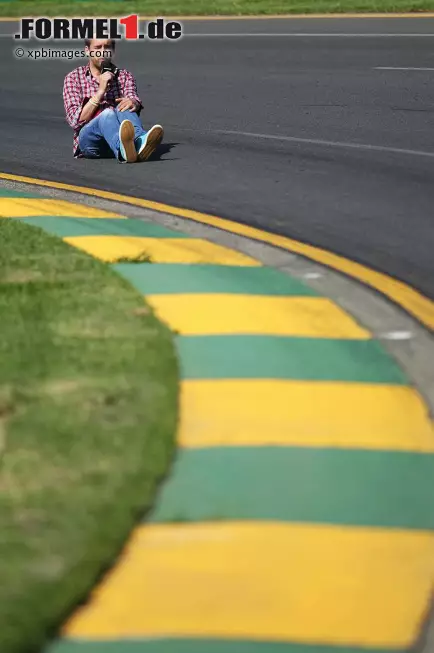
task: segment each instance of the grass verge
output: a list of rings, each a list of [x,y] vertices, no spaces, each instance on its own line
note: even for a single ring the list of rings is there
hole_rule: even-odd
[[[0,5],[0,16],[6,17],[23,16],[110,16],[136,14],[147,16],[165,16],[169,17],[195,15],[263,15],[309,13],[377,12],[421,12],[434,10],[434,0],[163,0],[1,0]]]
[[[8,219],[0,221],[0,652],[21,653],[38,650],[49,634],[85,595],[119,551],[136,520],[151,506],[157,482],[168,468],[174,449],[178,399],[177,363],[169,330],[158,322],[139,294],[109,267],[36,228]]]

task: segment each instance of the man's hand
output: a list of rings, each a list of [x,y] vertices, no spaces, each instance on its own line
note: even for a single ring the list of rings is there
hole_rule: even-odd
[[[114,75],[110,72],[108,71],[100,75],[99,80],[99,90],[104,93],[107,89],[109,82],[113,79]]]
[[[132,111],[136,111],[137,109],[137,103],[133,100],[130,98],[119,98],[115,100],[118,105],[118,109],[122,112],[127,110]]]

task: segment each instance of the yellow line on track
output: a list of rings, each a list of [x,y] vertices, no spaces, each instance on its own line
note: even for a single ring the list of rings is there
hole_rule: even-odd
[[[434,302],[429,299],[407,284],[385,274],[323,249],[306,244],[287,237],[274,234],[229,220],[187,209],[180,208],[160,203],[101,190],[4,173],[0,173],[0,179],[9,180],[65,190],[125,203],[150,209],[174,215],[212,226],[262,242],[268,243],[288,251],[294,252],[314,261],[321,263],[347,275],[373,288],[383,294],[404,309],[430,329],[434,329]]]
[[[403,386],[357,383],[245,379],[241,380],[185,380],[181,382],[178,442],[180,447],[194,448],[228,446],[274,446],[334,447],[347,449],[396,450],[432,453],[434,449],[434,428],[422,399],[413,388]]]

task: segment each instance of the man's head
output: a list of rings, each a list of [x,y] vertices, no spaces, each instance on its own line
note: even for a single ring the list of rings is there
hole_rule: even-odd
[[[103,60],[108,59],[112,60],[115,52],[115,41],[108,39],[85,39],[85,51],[91,62],[95,67],[100,68]]]

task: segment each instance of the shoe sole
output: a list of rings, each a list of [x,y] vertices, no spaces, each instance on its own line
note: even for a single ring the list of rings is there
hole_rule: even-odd
[[[137,162],[137,154],[134,142],[135,134],[134,127],[130,120],[126,120],[122,122],[120,129],[119,136],[125,151],[126,159],[127,163]]]
[[[163,129],[160,125],[156,125],[148,132],[147,142],[145,146],[138,156],[138,160],[142,162],[148,160],[149,158],[160,144],[163,138],[164,133]]]

